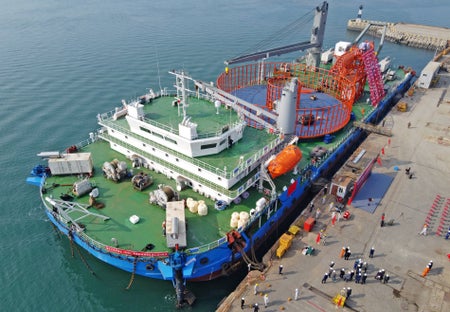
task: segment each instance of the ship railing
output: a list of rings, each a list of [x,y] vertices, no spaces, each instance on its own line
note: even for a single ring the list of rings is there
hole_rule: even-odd
[[[178,135],[179,133],[178,129],[174,129],[173,127],[163,123],[158,122],[154,120],[144,117],[143,119],[146,123],[159,129],[161,129],[171,134]],[[109,122],[107,124],[112,124],[114,120],[113,116],[116,111],[111,111],[99,115],[99,121],[103,123]],[[216,137],[222,135],[223,133],[222,129],[217,129],[217,131],[205,133],[198,134],[197,139],[203,139],[212,137]],[[230,124],[230,128],[234,128],[242,123],[241,121],[237,121]]]
[[[266,84],[268,78],[277,77],[297,77],[303,86],[315,89],[319,88],[324,92],[332,96],[341,100],[344,104],[349,106],[353,104],[355,92],[354,88],[350,90],[352,94],[343,96],[343,91],[346,87],[351,85],[350,81],[345,77],[340,76],[333,72],[327,69],[319,67],[311,67],[301,63],[268,62],[262,63],[253,63],[231,68],[226,72],[222,73],[217,79],[216,83],[219,89],[232,93],[242,88]],[[281,70],[285,67],[285,71]]]
[[[214,241],[207,244],[196,247],[193,247],[186,250],[186,253],[191,255],[198,254],[214,249],[222,245],[227,243],[227,237],[225,236],[219,239]]]
[[[211,172],[223,178],[229,179],[238,175],[246,171],[247,167],[250,166],[260,159],[262,156],[279,145],[282,139],[278,137],[271,141],[265,146],[258,150],[247,159],[244,159],[238,166],[234,168],[230,171],[219,168],[209,164],[205,162],[195,158],[191,158],[179,152],[175,151],[155,142],[140,136],[139,136],[128,129],[120,126],[116,123],[110,122],[103,122],[104,125],[127,135],[132,136],[144,142],[157,146],[160,150],[168,152],[173,155],[181,159],[188,160],[194,164],[194,165]],[[159,160],[159,158],[154,158],[154,160]]]
[[[90,246],[104,253],[112,253],[107,250],[106,245],[97,241],[93,239],[83,232],[77,232],[78,237]],[[55,214],[53,211],[53,207],[49,204],[47,204],[47,202],[44,198],[44,193],[40,191],[41,195],[41,200],[44,204],[47,210],[51,212],[52,212],[53,216],[60,224],[68,229],[70,229],[70,225],[72,221],[63,217],[61,214]]]
[[[224,236],[217,240],[204,245],[187,249],[186,252],[189,254],[197,254],[211,250],[220,246],[227,243],[227,236]],[[246,224],[239,228],[237,228],[237,231],[241,232],[246,230],[255,222],[260,218],[264,216],[268,211],[269,209],[273,204],[272,202],[268,202],[261,211],[258,212],[253,216],[251,218]]]
[[[102,243],[92,238],[84,232],[80,231],[81,232],[77,232],[77,236],[89,246],[92,248],[97,250],[106,254],[115,254],[118,256],[123,256],[123,254],[116,253],[112,251],[107,249],[108,245]],[[187,250],[187,254],[196,254],[213,249],[221,245],[227,241],[227,237],[225,236],[217,240],[208,244],[198,247],[194,247]],[[57,214],[53,216],[57,221],[68,229],[70,228],[70,224],[71,220],[65,219],[61,214]],[[148,257],[140,256],[141,259],[147,259],[155,258],[155,256]],[[52,211],[52,207],[50,207],[45,204],[46,208],[50,211]],[[43,204],[46,202],[41,194]],[[165,258],[164,256],[160,258]]]
[[[222,177],[227,177],[226,172],[215,167],[207,163],[200,160],[194,158],[190,158],[181,153],[171,149],[167,148],[164,146],[155,142],[140,136],[125,128],[120,126],[115,123],[110,123],[108,122],[103,124],[109,128],[110,128],[118,131],[128,136],[134,137],[145,143],[154,145],[159,149],[163,151],[169,152],[173,155],[179,158],[187,160],[189,159],[193,164],[203,169],[208,170],[214,172]],[[155,160],[159,160],[159,158],[153,157],[151,158]],[[105,138],[105,133],[101,135]],[[110,139],[105,139],[108,140]]]
[[[73,145],[77,147],[78,151],[79,150],[91,144],[97,140],[98,138],[99,133],[101,133],[102,129],[100,128],[94,131],[93,131],[90,137],[75,144]],[[67,147],[68,146],[64,147],[67,148]]]
[[[104,133],[99,136],[103,139],[107,141],[113,142],[119,145],[127,148],[134,151],[139,154],[146,158],[162,164],[165,168],[171,169],[189,178],[194,178],[205,186],[209,187],[231,198],[237,197],[237,191],[228,190],[218,185],[213,183],[209,180],[202,177],[198,175],[195,175],[189,171],[188,171],[169,162],[155,156],[137,147],[115,138],[108,134]]]

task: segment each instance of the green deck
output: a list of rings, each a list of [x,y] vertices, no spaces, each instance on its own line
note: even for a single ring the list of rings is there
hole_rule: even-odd
[[[84,218],[81,222],[85,227],[86,234],[95,240],[106,245],[113,245],[111,238],[117,239],[120,248],[135,250],[142,250],[148,244],[156,245],[153,251],[168,251],[165,238],[162,233],[162,223],[165,218],[165,211],[158,206],[150,204],[148,193],[156,188],[158,184],[166,184],[175,188],[175,181],[147,169],[133,169],[135,173],[142,171],[153,177],[154,184],[141,193],[132,187],[130,179],[117,183],[104,178],[101,170],[103,163],[114,159],[123,160],[131,167],[130,161],[120,154],[110,149],[109,144],[100,140],[83,148],[82,152],[91,152],[93,157],[95,172],[91,179],[99,189],[100,193],[98,201],[106,205],[103,209],[88,208],[94,212],[102,214],[112,218],[106,221],[92,217]],[[230,229],[229,221],[233,212],[248,211],[255,206],[256,201],[263,195],[252,191],[249,198],[238,205],[233,204],[224,211],[218,211],[214,209],[214,203],[189,189],[180,193],[183,199],[190,197],[204,200],[208,206],[208,216],[199,216],[186,210],[188,248],[198,247],[215,241],[223,237]],[[240,156],[250,154],[274,139],[266,132],[247,127],[244,138],[230,149],[226,150],[220,157],[201,157],[202,161],[218,167],[227,166],[230,170],[236,167]],[[200,106],[204,104],[191,102],[189,113],[195,123],[196,108],[211,120],[211,127],[219,129],[233,118],[228,110],[222,109],[219,115],[216,115],[214,105]],[[56,198],[65,193],[71,194],[72,184],[79,179],[75,176],[54,176],[47,179],[46,184],[47,192],[45,196]],[[300,167],[306,166],[309,161],[309,152],[317,145],[325,146],[329,149],[334,147],[349,133],[350,124],[335,134],[334,142],[328,145],[319,140],[314,140],[298,143],[303,155]],[[156,101],[161,100],[167,102],[171,109],[178,109],[171,106],[172,97],[163,97],[148,105],[153,109],[152,118],[158,117],[158,122],[164,123],[171,122],[175,128],[181,117],[173,120],[163,115],[164,108],[159,115],[155,113]],[[367,94],[352,108],[358,120],[362,117],[362,109],[368,114],[373,108],[366,104]],[[297,177],[290,172],[280,177],[275,180],[278,191],[290,184],[290,180]],[[135,214],[140,217],[140,222],[134,225],[129,221],[129,217]],[[78,200],[84,203],[88,203],[88,196],[86,195]],[[116,121],[123,127],[128,127],[123,119]],[[203,130],[199,126],[199,134]]]

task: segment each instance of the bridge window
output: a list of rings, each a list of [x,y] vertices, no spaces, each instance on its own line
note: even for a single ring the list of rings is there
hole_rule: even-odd
[[[213,144],[211,144],[201,145],[201,150],[209,149],[214,148],[218,145],[215,143]]]

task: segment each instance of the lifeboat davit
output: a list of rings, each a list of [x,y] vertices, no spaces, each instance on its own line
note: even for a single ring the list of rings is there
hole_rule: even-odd
[[[295,145],[288,145],[269,163],[268,168],[269,173],[272,179],[276,178],[280,176],[293,169],[297,164],[301,160],[302,156],[301,150]]]

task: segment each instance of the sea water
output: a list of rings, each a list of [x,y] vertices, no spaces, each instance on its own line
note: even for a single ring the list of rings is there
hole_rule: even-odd
[[[224,60],[265,46],[261,43],[276,45],[276,39],[281,38],[279,45],[308,40],[312,24],[310,19],[296,33],[278,30],[310,13],[321,1],[226,0],[178,1],[174,0],[134,1],[0,0],[0,103],[1,107],[0,130],[1,197],[0,212],[0,311],[175,311],[175,292],[170,282],[153,280],[136,277],[130,290],[125,290],[131,275],[109,266],[81,253],[95,275],[91,273],[76,250],[72,251],[68,240],[56,232],[45,216],[36,187],[25,184],[25,179],[33,166],[40,161],[36,154],[42,151],[61,150],[88,137],[88,133],[97,129],[96,115],[119,106],[122,98],[128,100],[144,93],[149,87],[159,91],[160,86],[171,86],[173,82],[167,71],[174,69],[184,69],[198,80],[214,81],[224,67]],[[419,23],[448,27],[449,4],[447,0],[431,1],[389,1],[376,0],[364,5],[363,18],[386,21]],[[347,20],[356,17],[360,1],[330,1],[324,48],[332,47],[339,40],[353,41],[358,33],[345,31]],[[187,283],[197,297],[195,306],[186,310],[213,311],[221,299],[228,295],[242,278],[242,274],[206,283]],[[385,41],[380,57],[390,55],[395,65],[411,66],[419,73],[435,52],[400,46]],[[300,55],[293,53],[283,59],[294,59]]]

